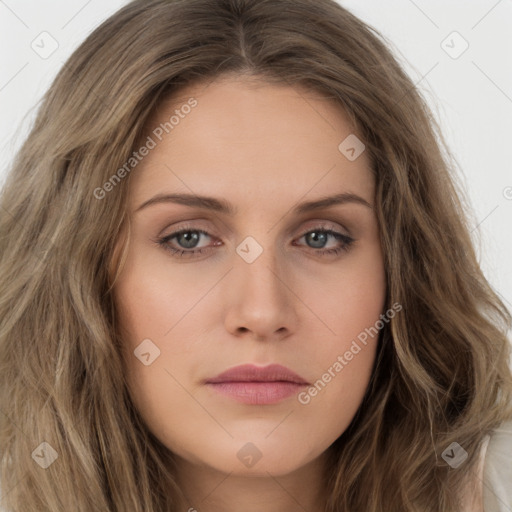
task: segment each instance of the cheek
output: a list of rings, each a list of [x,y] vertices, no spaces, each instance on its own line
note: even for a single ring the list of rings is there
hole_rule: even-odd
[[[171,450],[180,454],[180,441],[189,434],[200,435],[201,427],[205,420],[195,409],[196,403],[184,388],[189,386],[185,379],[174,370],[168,360],[165,351],[147,367],[131,354],[127,354],[128,359],[126,363],[127,379],[130,395],[136,409],[144,420],[147,428]]]
[[[121,321],[121,327],[124,335],[128,341],[132,340],[132,344],[139,343],[146,338],[157,339],[161,340],[168,336],[177,324],[195,307],[211,286],[210,281],[191,278],[190,272],[169,271],[170,266],[162,265],[161,261],[154,262],[149,258],[143,259],[134,254],[132,261],[128,263],[114,289],[114,297]]]
[[[324,275],[317,275],[315,280],[323,283],[322,287],[313,287],[315,294],[307,298],[316,308],[324,322],[330,329],[334,342],[332,346],[341,349],[362,331],[376,322],[384,309],[386,296],[386,278],[380,246],[376,241],[365,250],[355,253],[346,258],[336,270],[329,269]],[[305,280],[304,285],[304,292],[312,285]]]
[[[314,368],[315,382],[299,397],[299,403],[319,409],[340,411],[336,421],[332,416],[335,428],[346,427],[361,402],[370,379],[377,350],[378,340],[383,327],[389,323],[391,317],[384,311],[386,292],[385,272],[379,244],[375,243],[371,249],[355,258],[347,260],[347,264],[325,288],[324,293],[313,298],[322,314],[322,318],[331,331],[332,336],[324,337],[325,342],[316,344],[312,360]]]

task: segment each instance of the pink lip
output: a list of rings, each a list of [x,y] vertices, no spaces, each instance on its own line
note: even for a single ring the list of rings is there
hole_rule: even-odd
[[[260,405],[276,403],[296,393],[303,387],[309,385],[307,381],[286,367],[276,364],[260,367],[251,364],[234,367],[213,378],[205,380],[205,384],[220,393],[228,396],[239,402],[247,404]]]

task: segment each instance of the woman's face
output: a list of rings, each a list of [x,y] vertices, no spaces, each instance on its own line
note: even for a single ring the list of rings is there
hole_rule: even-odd
[[[373,209],[374,185],[368,157],[339,106],[303,89],[251,82],[238,77],[190,87],[161,107],[149,126],[145,148],[138,151],[130,182],[131,233],[127,258],[114,289],[122,331],[130,393],[150,431],[184,463],[242,475],[284,475],[316,461],[345,430],[358,409],[370,379],[377,346],[376,325],[381,327],[386,285],[376,216]],[[241,365],[252,365],[224,377],[218,375]],[[285,369],[264,371],[270,365],[282,365]]]

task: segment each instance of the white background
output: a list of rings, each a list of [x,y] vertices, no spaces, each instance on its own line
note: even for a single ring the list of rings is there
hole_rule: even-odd
[[[386,0],[340,0],[341,4],[378,30],[389,40],[395,54],[429,102],[444,131],[446,139],[460,166],[459,172],[474,210],[473,232],[484,271],[491,283],[512,310],[511,237],[512,197],[512,0],[484,0],[469,2],[461,0]],[[71,53],[98,24],[127,2],[120,0],[55,0],[43,2],[34,0],[0,0],[0,185],[15,152],[26,135],[39,101],[59,69]],[[58,49],[46,59],[41,58],[30,46],[42,40],[40,34],[46,31],[58,42]],[[458,31],[470,47],[456,59],[449,56],[440,45],[445,39],[457,52],[463,41],[448,35]]]

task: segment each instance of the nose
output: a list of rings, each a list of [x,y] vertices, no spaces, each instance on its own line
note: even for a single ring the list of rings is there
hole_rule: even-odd
[[[225,328],[232,334],[238,337],[244,336],[260,341],[280,340],[287,337],[297,330],[298,318],[296,309],[298,300],[293,292],[289,269],[285,268],[284,262],[278,263],[274,249],[265,248],[260,256],[250,264],[235,253],[234,269],[230,272],[226,285],[227,309],[225,313]]]

